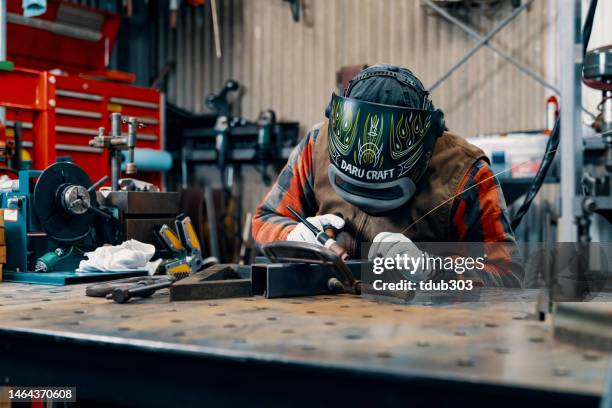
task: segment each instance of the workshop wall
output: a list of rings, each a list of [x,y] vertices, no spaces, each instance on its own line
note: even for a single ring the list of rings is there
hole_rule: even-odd
[[[205,110],[203,100],[208,93],[218,90],[226,79],[232,77],[245,87],[237,113],[253,120],[262,109],[272,108],[284,119],[300,121],[304,127],[322,120],[324,108],[335,85],[335,73],[341,66],[364,63],[389,62],[409,67],[429,86],[477,42],[423,6],[420,1],[388,0],[305,0],[300,23],[292,22],[288,3],[281,0],[218,0],[223,58],[215,58],[209,1],[204,7],[183,7],[179,12],[177,29],[169,29],[167,5],[160,5],[159,24],[153,40],[159,44],[155,59],[159,71],[169,60],[177,63],[167,85],[168,100],[184,108],[199,112]],[[462,135],[541,128],[545,120],[545,101],[550,93],[492,52],[484,48],[432,93],[434,102],[446,112],[448,126]],[[497,35],[492,42],[552,82],[556,83],[555,1],[537,1]],[[511,12],[510,1],[496,5],[470,9],[462,13],[464,20],[484,34]]]

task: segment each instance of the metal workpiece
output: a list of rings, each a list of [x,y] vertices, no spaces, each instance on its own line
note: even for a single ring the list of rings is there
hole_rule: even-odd
[[[279,405],[287,395],[300,395],[300,402],[310,406],[353,403],[358,407],[384,399],[398,405],[407,401],[431,401],[456,406],[472,404],[478,394],[524,406],[596,406],[601,396],[611,352],[587,348],[555,339],[551,321],[539,322],[530,319],[537,290],[486,289],[480,302],[433,306],[424,304],[394,305],[351,295],[318,296],[287,299],[267,299],[262,296],[169,303],[166,296],[155,296],[145,301],[120,306],[103,298],[86,298],[83,285],[58,289],[3,283],[0,287],[0,331],[2,374],[13,383],[26,383],[34,371],[44,384],[65,383],[77,385],[81,397],[120,404],[125,398],[124,391],[137,396],[136,405],[160,406],[189,401],[185,406],[197,405],[205,395],[209,403],[221,398],[235,406],[253,399],[266,406]],[[96,372],[97,385],[86,385],[87,373]],[[180,376],[159,375],[161,367],[166,372],[182,372]],[[303,393],[304,383],[319,391]],[[62,361],[62,370],[57,370],[57,361]]]
[[[294,265],[300,270],[305,269],[320,269],[325,274],[329,276],[327,279],[336,278],[344,285],[344,292],[356,294],[361,294],[361,280],[357,277],[361,277],[361,268],[364,264],[361,262],[346,262],[336,253],[322,246],[303,242],[283,241],[275,241],[261,245],[261,249],[265,256],[276,265],[281,265],[288,268]],[[322,287],[329,291],[329,288],[338,287],[335,283],[330,284],[327,280]],[[325,293],[327,292],[307,292],[301,294],[312,294]],[[356,275],[350,265],[357,267],[358,273]],[[268,276],[268,286],[275,284]],[[297,290],[307,290],[301,287],[296,281]]]
[[[251,282],[254,295],[262,295],[268,298],[281,298],[333,294],[345,292],[355,294],[356,289],[361,290],[361,283],[360,279],[364,263],[359,261],[348,261],[345,266],[360,287],[356,288],[348,284],[343,275],[338,273],[337,269],[329,265],[319,264],[291,263],[264,263],[259,257],[251,267]]]

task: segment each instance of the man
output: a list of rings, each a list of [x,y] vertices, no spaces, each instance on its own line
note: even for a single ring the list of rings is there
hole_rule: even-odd
[[[418,247],[414,242],[457,242],[506,243],[489,254],[489,266],[484,281],[491,285],[519,286],[523,277],[508,266],[516,244],[501,189],[490,168],[485,153],[460,137],[446,131],[442,112],[435,109],[422,84],[408,69],[382,64],[364,69],[350,81],[343,97],[334,95],[326,110],[327,121],[314,126],[295,149],[271,190],[257,209],[253,221],[253,237],[259,244],[278,240],[289,240],[316,243],[315,236],[286,209],[289,204],[319,228],[331,226],[341,231],[338,239],[352,257],[361,257],[361,243],[374,242],[377,249],[400,241],[404,252],[418,254]]]

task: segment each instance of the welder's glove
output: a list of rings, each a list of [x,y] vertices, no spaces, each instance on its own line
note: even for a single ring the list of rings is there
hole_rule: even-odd
[[[372,261],[375,258],[394,258],[398,255],[402,257],[406,256],[414,260],[415,262],[410,261],[409,265],[416,266],[416,268],[409,268],[409,270],[401,270],[402,274],[413,279],[420,280],[424,280],[428,278],[431,272],[426,262],[427,254],[419,249],[415,243],[411,239],[400,233],[385,232],[381,232],[374,237],[372,245],[369,250],[368,255],[368,259]]]
[[[339,216],[332,214],[326,214],[318,216],[310,217],[306,218],[309,222],[322,231],[323,231],[327,228],[332,228],[339,230],[343,228],[345,224],[344,220]],[[321,243],[316,240],[316,236],[310,230],[307,226],[300,222],[288,235],[286,239],[288,241],[296,241],[322,245]]]

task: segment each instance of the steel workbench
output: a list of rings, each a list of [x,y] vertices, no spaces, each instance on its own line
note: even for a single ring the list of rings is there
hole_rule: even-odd
[[[437,306],[426,304],[399,305],[346,295],[277,299],[259,297],[195,302],[169,303],[167,293],[159,292],[151,298],[121,305],[102,299],[84,297],[84,286],[54,287],[0,283],[0,378],[4,384],[24,386],[77,386],[77,401],[156,406],[181,406],[230,404],[312,406],[345,404],[368,405],[490,405],[493,397],[497,406],[549,403],[558,406],[598,406],[610,358],[608,353],[582,349],[553,339],[551,323],[532,320],[536,291],[484,291],[479,301]]]

